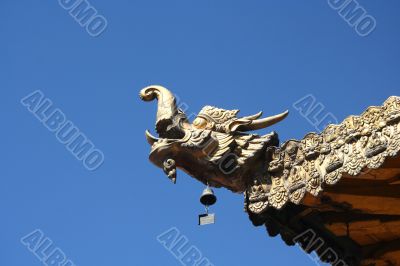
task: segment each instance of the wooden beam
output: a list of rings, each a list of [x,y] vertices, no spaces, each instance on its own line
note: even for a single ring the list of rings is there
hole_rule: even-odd
[[[326,228],[336,235],[349,237],[361,246],[371,245],[377,243],[382,242],[386,242],[394,240],[400,238],[400,219],[393,221],[383,222],[379,220],[355,221],[350,221],[347,223],[338,223],[326,224]]]
[[[400,176],[400,163],[396,161],[396,165],[391,165],[386,167],[382,167],[378,169],[364,169],[359,175],[355,176],[344,174],[341,180],[339,183],[339,185],[342,180],[350,179],[354,179],[355,178],[361,181],[362,180],[386,180],[391,179],[391,178]]]
[[[332,202],[338,204],[347,205],[355,211],[358,211],[362,213],[372,214],[393,215],[400,215],[400,198],[396,197],[374,196],[356,195],[352,194],[338,193],[325,192],[324,196],[328,197]]]
[[[382,242],[375,244],[363,247],[363,258],[367,259],[375,260],[380,261],[378,260],[382,260],[392,263],[386,265],[399,265],[400,263],[400,239],[394,239],[396,240],[386,242]]]
[[[400,185],[389,185],[385,182],[380,181],[376,182],[372,181],[368,181],[366,182],[358,180],[359,181],[352,180],[352,182],[344,182],[337,187],[328,187],[324,190],[329,194],[339,194],[354,195],[358,195],[366,197],[370,197],[370,196],[374,197],[389,198],[400,198]]]
[[[390,157],[386,158],[385,162],[381,168],[400,168],[400,155],[399,155],[395,157]]]

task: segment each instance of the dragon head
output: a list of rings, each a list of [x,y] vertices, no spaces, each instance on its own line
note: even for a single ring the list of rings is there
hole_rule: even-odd
[[[268,127],[282,120],[288,115],[287,111],[278,115],[261,119],[261,112],[251,116],[237,117],[239,110],[226,110],[210,106],[205,106],[191,124],[185,114],[177,106],[174,95],[164,87],[155,85],[147,87],[141,90],[140,95],[141,99],[147,101],[158,99],[158,108],[156,122],[156,130],[159,137],[154,136],[146,130],[146,138],[151,146],[150,159],[154,164],[163,169],[170,179],[175,183],[176,179],[176,168],[178,167],[202,182],[215,187],[225,187],[235,192],[241,192],[245,190],[249,179],[245,177],[261,175],[267,166],[262,164],[265,160],[258,159],[269,156],[267,150],[268,146],[278,146],[279,140],[275,132],[262,136],[245,133],[251,131]]]

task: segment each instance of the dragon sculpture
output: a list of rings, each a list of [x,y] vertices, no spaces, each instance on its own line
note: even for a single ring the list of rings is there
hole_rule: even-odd
[[[283,120],[288,115],[288,111],[266,118],[261,118],[262,112],[250,116],[238,117],[239,110],[226,110],[210,106],[205,106],[191,124],[186,115],[177,106],[175,97],[169,90],[161,86],[150,86],[140,90],[140,98],[145,101],[159,100],[156,123],[157,138],[146,130],[146,138],[151,146],[150,161],[164,170],[165,174],[175,183],[178,168],[200,181],[213,187],[224,187],[236,193],[243,193],[245,197],[245,209],[254,225],[265,225],[271,236],[281,235],[282,239],[289,245],[299,244],[308,252],[316,251],[322,260],[333,265],[400,265],[400,230],[389,239],[379,236],[375,242],[363,242],[350,235],[351,231],[343,232],[329,226],[339,223],[350,225],[354,222],[388,219],[395,222],[394,227],[400,226],[400,208],[393,211],[380,211],[379,208],[360,206],[359,199],[343,198],[351,186],[364,185],[353,181],[356,176],[364,179],[381,174],[388,180],[400,180],[400,162],[399,158],[400,142],[400,97],[390,97],[382,107],[370,107],[360,116],[350,116],[340,125],[329,125],[321,134],[313,133],[308,134],[301,140],[290,140],[279,146],[278,135],[274,132],[264,135],[258,135],[249,132],[269,127]],[[391,250],[392,258],[384,252],[378,256],[371,245],[390,241],[398,241],[398,247]],[[305,238],[295,238],[308,230],[312,228],[313,232],[325,240],[323,246],[305,244]],[[384,182],[378,184],[386,187],[400,199],[400,189],[397,183]],[[370,183],[360,194],[370,195],[377,184]],[[385,168],[398,169],[393,172],[388,171],[378,172]],[[330,248],[336,252],[326,253],[327,248]],[[337,186],[337,191],[332,192],[334,185]]]

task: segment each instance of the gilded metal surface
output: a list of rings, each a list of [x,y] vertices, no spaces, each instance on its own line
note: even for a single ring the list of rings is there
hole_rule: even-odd
[[[369,107],[361,116],[350,116],[338,125],[329,125],[321,134],[309,133],[301,140],[289,140],[279,147],[278,136],[275,132],[262,136],[245,132],[267,127],[281,121],[287,116],[287,112],[278,115],[260,119],[262,113],[244,117],[238,117],[239,110],[226,110],[209,106],[204,107],[194,121],[190,123],[183,112],[177,108],[174,96],[169,90],[160,86],[150,86],[140,92],[141,99],[148,101],[158,98],[158,108],[156,124],[156,130],[161,138],[154,137],[147,130],[146,137],[151,146],[150,160],[164,171],[175,182],[177,167],[204,183],[216,187],[224,187],[236,192],[245,192],[245,205],[248,212],[259,214],[271,207],[280,209],[289,202],[300,204],[307,192],[315,196],[320,195],[326,185],[335,185],[344,174],[356,176],[366,169],[375,169],[381,167],[386,158],[398,155],[400,148],[400,97],[390,97],[382,107]]]
[[[252,186],[247,189],[249,211],[256,214],[263,212],[270,206],[280,210],[288,201],[299,205],[307,192],[317,197],[323,191],[324,185],[335,185],[344,174],[355,176],[368,169],[376,169],[381,167],[387,157],[393,157],[399,154],[400,146],[400,97],[390,97],[382,107],[370,107],[360,116],[350,116],[338,125],[330,125],[320,134],[313,133],[307,134],[302,141],[291,140],[285,143],[279,148],[271,148],[273,153],[272,160],[269,164],[268,172],[271,174],[272,188],[267,192],[268,196],[258,201],[251,201],[250,198],[256,195]]]
[[[226,110],[209,106],[204,107],[192,123],[188,121],[185,114],[177,108],[175,98],[171,92],[162,86],[151,86],[141,90],[140,96],[144,101],[158,100],[158,108],[156,122],[156,130],[160,138],[155,137],[146,130],[146,138],[151,146],[150,160],[164,171],[172,181],[176,181],[176,167],[182,169],[205,184],[216,187],[225,187],[235,192],[244,192],[255,177],[266,179],[267,148],[278,145],[278,136],[274,133],[261,136],[254,134],[247,134],[243,132],[264,128],[279,122],[287,116],[288,112],[265,118],[261,118],[261,112],[251,116],[237,117],[239,110]]]

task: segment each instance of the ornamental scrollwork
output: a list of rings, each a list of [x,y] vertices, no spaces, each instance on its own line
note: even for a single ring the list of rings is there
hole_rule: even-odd
[[[361,116],[351,116],[347,118],[340,125],[330,125],[320,134],[313,133],[307,134],[301,141],[291,140],[285,143],[279,148],[274,148],[272,159],[269,163],[269,171],[273,174],[270,201],[272,206],[280,210],[288,201],[299,205],[307,192],[317,197],[324,190],[324,186],[337,184],[344,174],[356,176],[366,169],[375,169],[381,167],[387,158],[397,156],[400,150],[400,97],[391,97],[380,107],[369,107]]]

